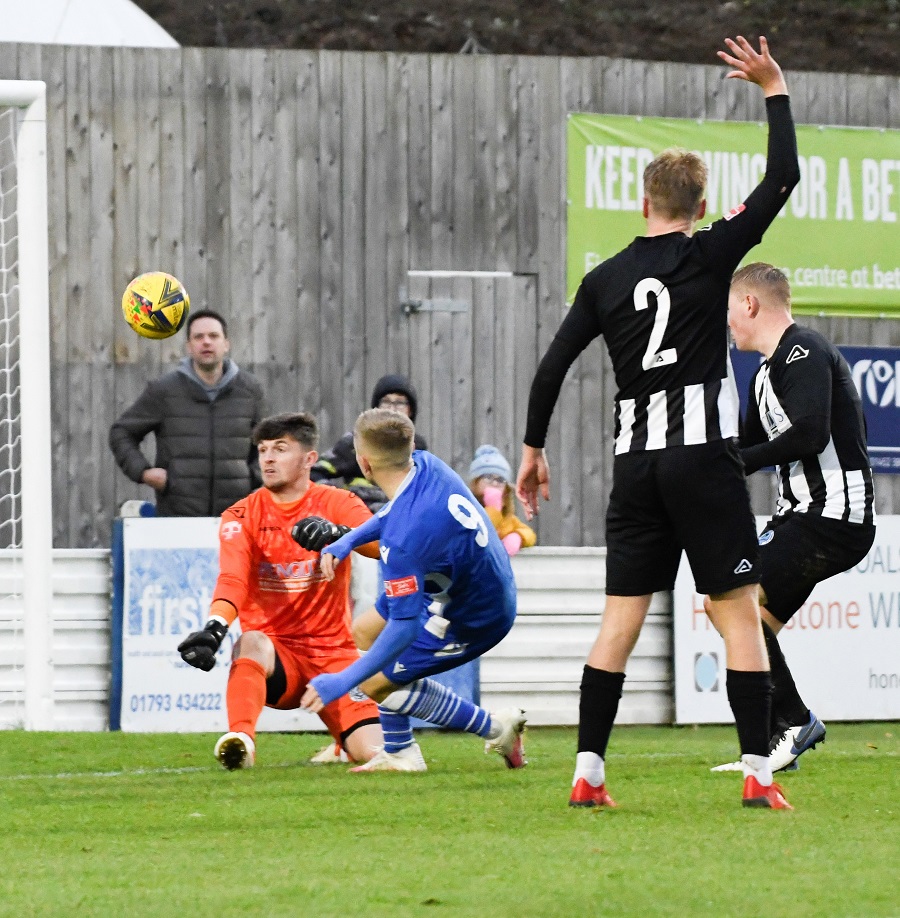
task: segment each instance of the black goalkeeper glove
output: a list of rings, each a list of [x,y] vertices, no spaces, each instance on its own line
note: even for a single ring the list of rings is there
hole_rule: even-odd
[[[291,530],[291,537],[302,547],[310,551],[319,552],[326,546],[336,541],[342,536],[350,531],[350,527],[337,525],[323,518],[313,516],[305,518],[295,523]]]
[[[178,645],[177,649],[184,661],[194,667],[209,672],[215,665],[217,652],[228,630],[228,626],[217,620],[211,618],[202,631],[193,632]]]

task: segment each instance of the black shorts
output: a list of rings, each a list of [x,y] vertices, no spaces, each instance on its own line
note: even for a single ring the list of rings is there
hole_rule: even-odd
[[[612,488],[607,515],[607,594],[633,597],[673,588],[682,550],[687,554],[698,592],[717,594],[758,582],[756,530],[740,455],[732,440],[624,454],[615,457]]]
[[[767,597],[765,607],[779,621],[786,623],[805,602],[817,584],[856,565],[865,557],[874,542],[875,526],[854,524],[802,513],[794,513],[784,517],[774,517],[759,536],[760,554],[760,584]]]

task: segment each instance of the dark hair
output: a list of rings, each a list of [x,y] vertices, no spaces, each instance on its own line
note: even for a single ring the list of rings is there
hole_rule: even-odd
[[[207,318],[218,321],[222,327],[223,335],[227,340],[228,336],[227,322],[220,313],[210,309],[202,309],[190,313],[187,323],[186,336],[190,338],[191,327],[194,322],[200,319]]]
[[[308,450],[313,450],[317,448],[319,440],[319,434],[316,420],[314,416],[306,411],[301,413],[284,413],[262,419],[253,430],[252,439],[254,445],[258,445],[261,441],[278,439],[288,436],[294,439]]]

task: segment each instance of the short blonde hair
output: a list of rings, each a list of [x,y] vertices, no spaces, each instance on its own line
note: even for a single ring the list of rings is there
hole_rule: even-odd
[[[405,468],[409,463],[414,446],[415,428],[409,417],[390,409],[374,408],[363,412],[357,419],[354,429],[354,439],[365,446],[364,454],[374,468]]]
[[[661,153],[646,166],[643,177],[644,194],[656,212],[669,219],[692,219],[696,217],[705,194],[708,172],[705,164],[699,155],[680,148],[670,148]]]
[[[756,262],[747,265],[737,271],[732,277],[731,286],[732,290],[750,293],[756,292],[763,294],[763,299],[772,305],[781,306],[790,312],[791,306],[791,294],[788,279],[780,269],[768,263]]]

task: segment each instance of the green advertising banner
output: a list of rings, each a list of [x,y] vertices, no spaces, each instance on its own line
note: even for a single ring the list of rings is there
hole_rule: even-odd
[[[752,249],[745,261],[767,261],[780,267],[790,279],[795,312],[867,316],[900,315],[900,130],[797,126],[802,180],[758,247]],[[708,166],[707,223],[740,205],[765,172],[767,129],[765,124],[571,113],[568,124],[567,291],[570,304],[584,274],[644,232],[642,213],[642,176],[644,168],[662,149],[678,146],[699,152]]]

